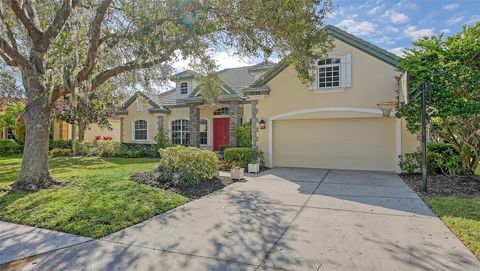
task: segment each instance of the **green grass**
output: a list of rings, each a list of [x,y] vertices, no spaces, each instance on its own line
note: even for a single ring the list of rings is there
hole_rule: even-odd
[[[480,198],[462,198],[440,197],[429,197],[427,200],[427,204],[431,207],[434,212],[438,214],[443,221],[462,242],[480,259]]]
[[[65,183],[63,187],[42,190],[34,193],[12,192],[0,192],[0,220],[8,221],[97,238],[101,237],[142,221],[158,214],[186,203],[188,199],[175,193],[139,184],[129,179],[130,174],[151,169],[158,163],[158,159],[94,158],[69,157],[71,158],[50,158],[50,167],[53,177]],[[22,158],[18,157],[0,157],[0,188],[6,188],[17,178]]]

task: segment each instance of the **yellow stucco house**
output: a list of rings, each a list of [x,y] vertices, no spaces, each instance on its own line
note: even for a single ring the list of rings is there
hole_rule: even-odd
[[[216,104],[205,103],[197,86],[197,74],[191,71],[184,71],[170,78],[176,83],[176,88],[153,97],[139,92],[132,96],[124,105],[120,113],[120,138],[121,142],[153,143],[160,127],[168,131],[172,143],[204,147],[217,151],[224,145],[236,145],[236,127],[242,123],[252,122],[253,145],[263,151],[268,166],[274,166],[399,171],[398,163],[400,155],[416,151],[418,144],[417,136],[411,134],[406,130],[404,121],[393,116],[383,117],[382,112],[376,105],[381,102],[403,100],[402,91],[398,91],[400,74],[396,69],[399,64],[393,54],[333,26],[328,26],[324,29],[334,38],[334,48],[327,59],[313,60],[317,66],[316,82],[309,86],[298,81],[295,70],[284,63],[262,63],[252,66],[220,70],[217,75],[224,82],[223,93]]]

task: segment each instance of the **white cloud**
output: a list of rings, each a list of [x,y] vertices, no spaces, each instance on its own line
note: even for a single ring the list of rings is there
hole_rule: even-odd
[[[217,64],[219,69],[233,68],[257,64],[262,61],[261,59],[247,58],[241,57],[237,55],[232,54],[226,51],[213,51],[213,50],[209,52],[211,57],[215,60]],[[178,61],[175,61],[172,65],[174,69],[178,71],[182,71],[188,69],[191,61],[191,59],[184,59],[180,56]]]
[[[450,4],[442,5],[442,9],[451,11],[456,9],[459,8],[459,4],[455,3]]]
[[[470,17],[469,20],[464,23],[468,24],[475,24],[479,22],[480,22],[480,15],[474,15]]]
[[[396,33],[399,31],[398,28],[391,26],[386,26],[384,29],[389,32]]]
[[[385,12],[383,16],[384,17],[388,18],[391,22],[397,24],[406,23],[409,19],[409,18],[406,14],[397,12],[392,10],[389,10]]]
[[[374,15],[379,13],[383,10],[384,6],[382,4],[381,6],[377,6],[373,8],[370,11],[366,12],[370,15]]]
[[[450,29],[446,28],[445,29],[441,29],[440,32],[441,33],[446,33],[444,34],[450,33]]]
[[[429,36],[433,35],[434,31],[434,29],[433,28],[429,28],[417,29],[417,27],[415,26],[409,26],[403,31],[404,35],[405,35],[413,40],[416,40],[421,38],[425,36]]]
[[[404,52],[405,48],[403,47],[395,47],[397,48],[393,48],[389,50],[392,53],[398,56],[403,56],[404,54]]]
[[[408,0],[402,0],[398,2],[394,5],[395,10],[396,9],[415,9],[417,7],[416,3],[407,1]]]
[[[357,35],[366,35],[370,34],[374,32],[376,28],[376,25],[370,22],[366,21],[359,22],[354,20],[355,19],[343,19],[337,26],[352,34]]]
[[[457,24],[461,23],[464,19],[464,16],[458,16],[460,17],[454,16],[447,20],[447,25],[451,26]]]

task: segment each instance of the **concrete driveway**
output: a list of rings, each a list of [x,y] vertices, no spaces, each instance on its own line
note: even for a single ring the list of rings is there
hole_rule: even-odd
[[[397,175],[392,173],[336,170],[274,168],[210,195],[98,240],[92,240],[25,259],[4,267],[17,270],[170,270],[480,270],[480,263],[433,213],[413,191],[407,187]]]

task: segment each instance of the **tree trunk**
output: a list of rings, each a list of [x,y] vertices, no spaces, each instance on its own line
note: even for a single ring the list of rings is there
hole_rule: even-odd
[[[40,99],[29,102],[23,115],[26,128],[26,133],[23,160],[19,178],[12,186],[12,190],[35,191],[41,188],[49,187],[53,182],[49,172],[48,162],[49,140],[51,109],[45,107]]]
[[[82,121],[80,117],[77,122],[78,124],[78,141],[84,141],[85,133],[85,125],[83,121]]]

